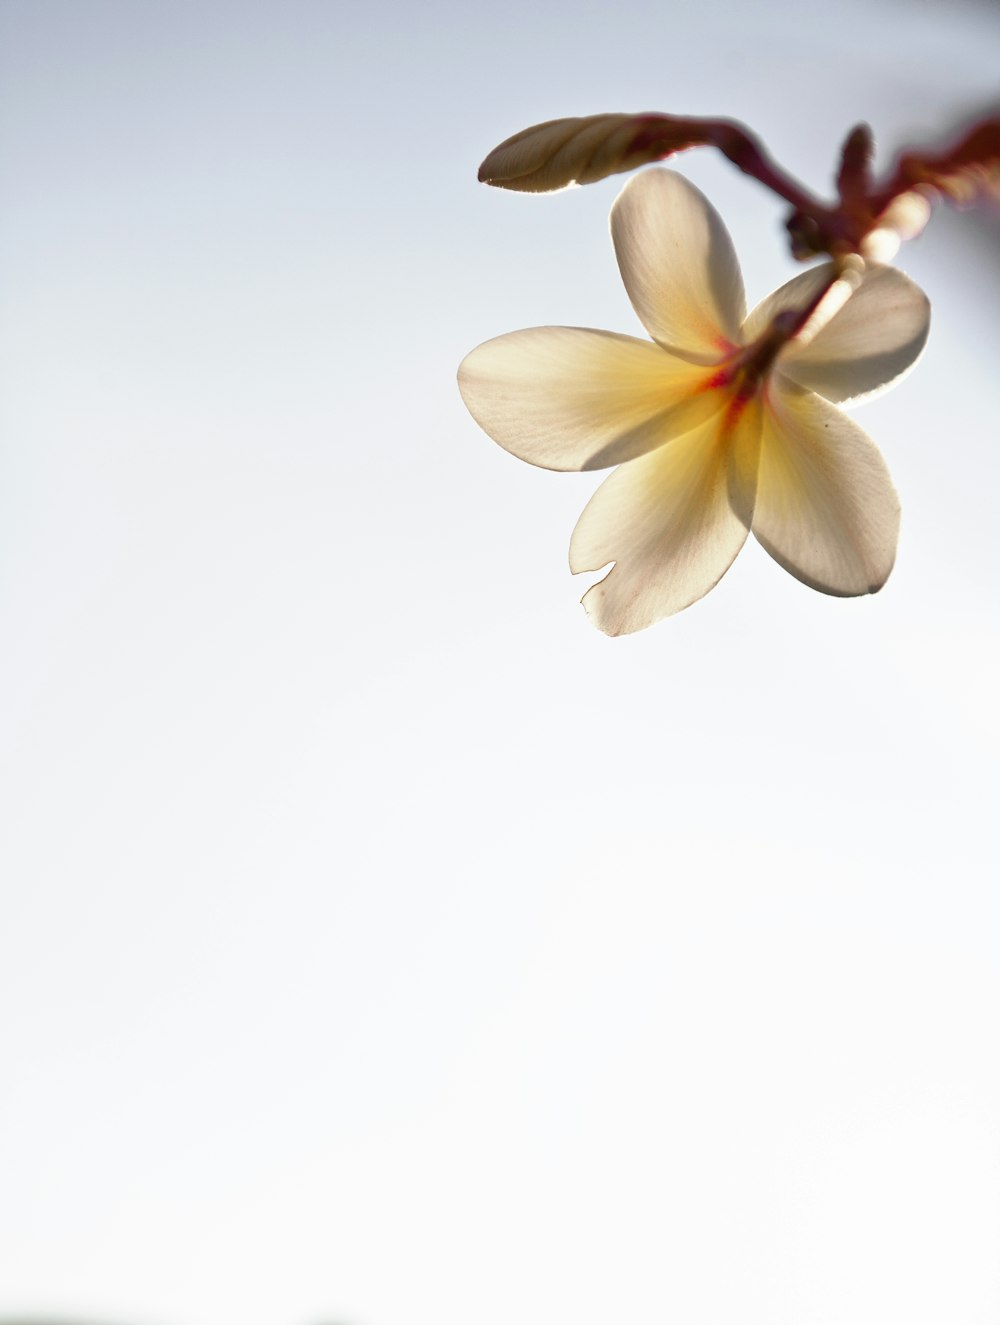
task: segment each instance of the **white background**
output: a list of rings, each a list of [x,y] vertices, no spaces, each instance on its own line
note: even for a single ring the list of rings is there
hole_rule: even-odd
[[[460,357],[489,335],[547,322],[639,331],[614,267],[605,217],[620,180],[539,200],[477,186],[478,160],[508,133],[549,117],[628,108],[735,116],[750,122],[784,164],[824,191],[850,124],[870,119],[883,149],[936,140],[997,93],[1000,10],[968,4],[510,1],[502,6],[2,0],[0,11],[0,1311],[142,1325],[726,1325],[994,1325],[1000,1315],[1000,914],[996,885],[998,354],[998,229],[984,219],[941,212],[901,259],[935,306],[930,347],[911,379],[858,415],[886,453],[904,504],[899,563],[883,594],[854,602],[812,594],[750,544],[719,588],[689,611],[636,637],[608,641],[587,623],[565,561],[570,529],[598,478],[533,471],[494,447],[463,410],[453,379]],[[777,199],[706,152],[678,162],[721,208],[742,255],[751,302],[792,275]]]

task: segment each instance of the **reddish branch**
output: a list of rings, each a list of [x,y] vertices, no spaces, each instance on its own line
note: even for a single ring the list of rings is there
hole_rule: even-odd
[[[1000,115],[984,119],[970,126],[949,149],[903,152],[884,181],[872,179],[873,142],[870,129],[862,124],[851,131],[844,145],[837,178],[838,200],[828,205],[811,193],[774,161],[757,137],[736,121],[649,114],[635,115],[611,114],[546,122],[516,134],[491,152],[480,169],[479,180],[501,187],[526,191],[550,191],[574,182],[587,183],[699,146],[714,146],[739,168],[792,205],[787,223],[794,251],[800,258],[822,253],[838,256],[865,251],[867,237],[880,228],[895,229],[903,238],[919,229],[928,200],[938,194],[960,205],[970,205],[985,196],[1000,200]]]

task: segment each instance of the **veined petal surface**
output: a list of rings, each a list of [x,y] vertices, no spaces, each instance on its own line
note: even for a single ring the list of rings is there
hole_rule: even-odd
[[[651,336],[661,344],[708,360],[717,359],[739,341],[739,330],[745,314],[745,296],[742,277],[730,236],[717,212],[700,192],[679,174],[655,167],[628,181],[611,210],[611,232],[622,277],[635,311]]]
[[[585,594],[582,602],[597,626],[610,636],[636,631],[686,607],[707,593],[725,573],[744,543],[752,519],[761,409],[751,402],[736,424],[723,413],[694,431],[616,470],[598,489],[582,514],[571,539],[570,564],[572,572],[595,571],[614,560],[613,570]]]
[[[899,523],[899,502],[886,465],[876,446],[853,421],[818,395],[775,382],[766,405],[761,443],[753,532],[765,549],[791,574],[814,589],[838,596],[853,596],[876,592],[886,581],[894,563]]]
[[[480,426],[505,449],[535,465],[556,470],[600,469],[631,460],[690,430],[719,408],[718,393],[702,389],[710,373],[670,354],[654,343],[608,332],[578,328],[545,327],[515,332],[492,339],[471,352],[459,367],[459,387],[466,405]]]
[[[869,268],[860,286],[836,315],[805,345],[790,344],[778,361],[779,370],[794,382],[837,403],[870,396],[889,387],[916,362],[925,345],[929,329],[930,305],[926,296],[915,283],[894,267]]]
[[[775,317],[786,310],[801,310],[810,304],[830,282],[833,275],[833,263],[827,262],[808,269],[784,284],[757,304],[745,320],[742,330],[743,344],[749,344],[766,332]]]

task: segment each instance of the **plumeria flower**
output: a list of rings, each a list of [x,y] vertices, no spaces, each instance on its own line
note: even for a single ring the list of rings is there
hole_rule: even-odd
[[[834,406],[882,390],[913,365],[927,339],[929,301],[905,275],[888,267],[867,270],[859,258],[809,269],[747,313],[742,278],[730,237],[719,215],[696,188],[676,173],[657,167],[628,182],[611,209],[611,233],[626,291],[652,341],[591,329],[544,327],[503,335],[478,347],[461,364],[458,381],[466,405],[479,424],[498,444],[529,463],[555,470],[587,470],[618,466],[586,506],[571,539],[570,566],[574,574],[614,566],[582,599],[594,622],[611,636],[639,630],[701,599],[726,573],[751,530],[770,556],[805,584],[828,594],[850,596],[876,592],[893,566],[899,524],[899,503],[882,456],[864,432]]]

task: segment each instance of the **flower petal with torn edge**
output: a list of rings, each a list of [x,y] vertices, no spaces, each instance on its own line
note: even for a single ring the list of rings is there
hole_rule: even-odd
[[[664,347],[715,359],[740,342],[739,332],[746,308],[742,277],[732,241],[719,215],[700,191],[680,175],[659,167],[644,172],[627,183],[611,208],[611,232],[622,278],[636,313],[651,336]]]
[[[751,524],[762,409],[752,401],[735,422],[732,413],[722,414],[696,430],[615,471],[594,494],[577,523],[570,545],[570,565],[572,572],[596,571],[614,560],[614,568],[585,594],[582,602],[595,624],[609,636],[634,632],[683,609],[707,593],[722,578],[743,545]]]
[[[899,270],[889,267],[869,268],[861,284],[842,309],[808,343],[801,346],[791,343],[778,362],[779,371],[792,381],[837,403],[869,398],[888,388],[913,366],[923,349],[929,332],[930,304],[925,294]]]
[[[642,455],[694,427],[722,406],[717,392],[703,389],[712,372],[670,355],[654,343],[612,333],[578,328],[545,327],[510,333],[484,343],[468,355],[459,368],[459,387],[466,405],[483,430],[508,451],[533,464],[555,470],[584,470],[610,467]]]
[[[894,563],[899,524],[899,502],[885,462],[871,439],[850,419],[818,395],[790,386],[773,388],[767,405],[761,442],[756,503],[752,526],[754,535],[770,555],[799,580],[817,590],[839,596],[855,596],[876,592],[886,581]]]

